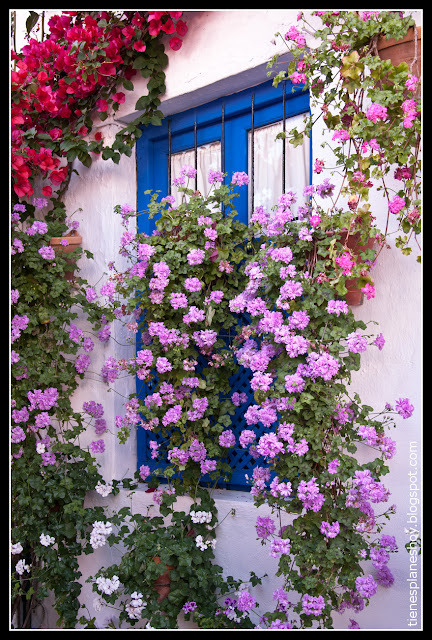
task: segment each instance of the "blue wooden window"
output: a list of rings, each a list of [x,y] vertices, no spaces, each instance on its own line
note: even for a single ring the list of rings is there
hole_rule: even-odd
[[[170,193],[170,159],[173,154],[218,141],[221,147],[221,170],[227,174],[227,183],[235,171],[243,171],[250,175],[249,149],[250,131],[287,119],[287,131],[289,131],[289,118],[309,112],[309,95],[298,87],[292,93],[290,84],[281,84],[276,88],[268,82],[261,85],[218,99],[193,109],[165,118],[161,126],[145,127],[137,143],[137,211],[147,210],[150,197],[145,190],[160,191],[161,198]],[[251,475],[256,463],[245,449],[237,449],[230,454],[229,461],[234,474],[226,488],[247,491],[250,487],[245,478],[245,474]],[[156,462],[151,460],[148,442],[156,437],[143,429],[139,429],[137,439],[137,468],[148,463],[152,469]],[[254,400],[250,388],[251,372],[240,366],[238,372],[231,380],[232,391],[246,392],[252,405]],[[248,224],[251,185],[240,189],[235,204],[239,221]],[[245,404],[238,408],[232,419],[231,429],[238,435],[247,425],[242,415],[249,405]],[[149,235],[155,230],[155,220],[140,214],[138,218],[138,230]],[[142,397],[151,392],[156,382],[146,385],[137,379],[137,389]],[[138,333],[137,348],[141,348]],[[283,193],[282,185],[277,197]],[[255,431],[260,435],[259,430],[255,424]]]

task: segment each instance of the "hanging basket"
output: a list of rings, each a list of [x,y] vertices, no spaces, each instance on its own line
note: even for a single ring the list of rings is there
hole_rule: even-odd
[[[78,234],[76,230],[71,230],[67,235],[59,237],[51,237],[50,244],[54,249],[54,250],[63,256],[69,265],[76,265],[76,259],[72,257],[67,258],[65,254],[69,254],[77,248],[81,246],[82,242],[82,236]],[[66,280],[73,282],[75,278],[73,270],[68,270],[65,274]],[[68,244],[63,246],[62,242],[66,240]]]
[[[393,66],[397,66],[403,62],[407,63],[410,70],[413,75],[420,78],[421,74],[421,28],[419,25],[416,30],[412,26],[408,31],[406,35],[400,40],[392,39],[386,40],[385,36],[380,37],[377,44],[378,54],[382,60],[390,60]]]

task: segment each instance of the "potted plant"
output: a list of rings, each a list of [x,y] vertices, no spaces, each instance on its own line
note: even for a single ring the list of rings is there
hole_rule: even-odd
[[[195,502],[191,502],[188,513],[178,506],[181,491],[176,495],[172,488],[167,485],[153,494],[161,515],[151,517],[139,514],[132,514],[127,507],[110,516],[109,533],[104,541],[111,546],[121,541],[126,548],[120,562],[107,568],[101,567],[97,574],[86,581],[93,583],[93,589],[97,594],[98,607],[111,607],[119,611],[119,624],[125,621],[133,626],[140,622],[146,624],[146,628],[177,628],[177,618],[182,611],[190,615],[195,609],[203,620],[213,619],[218,608],[218,598],[238,588],[240,582],[230,578],[226,580],[222,578],[222,569],[214,563],[215,529],[217,522],[217,514],[214,501],[207,490],[196,487]],[[87,625],[89,621],[84,617],[80,620]],[[254,584],[261,580],[254,578]]]
[[[74,268],[76,265],[76,249],[80,248],[82,243],[82,236],[75,229],[71,229],[65,236],[53,237],[50,240],[50,246],[53,247],[55,252],[66,260],[67,265],[70,267],[65,272],[65,279],[68,281],[73,282],[75,278],[74,273]]]
[[[394,66],[377,47],[394,39],[398,41],[415,25],[413,18],[397,11],[313,11],[311,20],[302,14],[299,28],[293,26],[282,36],[293,57],[287,69],[270,71],[276,85],[287,77],[295,86],[301,84],[311,95],[311,116],[306,118],[303,132],[295,128],[285,134],[289,142],[295,145],[302,144],[305,135],[309,137],[313,126],[321,117],[330,138],[322,146],[330,150],[335,160],[331,173],[324,174],[324,162],[316,158],[314,172],[320,179],[327,175],[323,183],[317,186],[321,200],[316,209],[307,211],[311,220],[325,230],[348,230],[349,234],[361,232],[363,245],[367,246],[369,238],[376,240],[377,256],[392,235],[396,235],[395,244],[404,254],[410,254],[419,241],[421,230],[420,161],[421,105],[416,93],[420,79],[409,66],[419,54],[419,41],[416,54]],[[384,227],[378,230],[375,225],[376,216],[369,201],[371,188],[383,193],[386,212]],[[368,274],[373,263],[369,260],[361,264],[360,271]],[[339,175],[340,184],[329,189],[334,174]],[[277,56],[268,63],[272,70],[280,64]],[[313,36],[312,44],[308,44],[309,36]]]

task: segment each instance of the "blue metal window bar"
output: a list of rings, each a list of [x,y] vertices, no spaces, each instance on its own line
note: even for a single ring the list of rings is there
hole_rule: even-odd
[[[276,88],[267,83],[224,97],[201,106],[166,118],[160,126],[146,128],[137,143],[137,180],[138,184],[137,203],[138,211],[146,211],[150,197],[144,190],[160,191],[161,197],[171,193],[171,158],[174,153],[194,149],[195,168],[197,168],[197,147],[219,140],[221,147],[221,171],[226,174],[228,183],[234,171],[245,171],[249,176],[250,201],[253,212],[255,167],[254,160],[254,129],[282,121],[284,133],[288,118],[309,112],[309,96],[299,85],[291,92],[292,85],[288,82],[283,82]],[[249,491],[250,487],[245,476],[251,477],[253,469],[257,464],[264,466],[262,459],[254,460],[246,449],[238,447],[229,451],[227,461],[233,470],[230,482],[219,485],[232,490]],[[230,428],[237,437],[243,429],[248,428],[244,416],[246,409],[254,403],[253,392],[250,387],[251,371],[240,365],[237,372],[230,380],[231,392],[247,393],[248,399],[246,403],[235,408]],[[163,468],[164,464],[159,460],[155,463],[150,456],[149,441],[158,437],[139,427],[137,438],[137,468],[146,463],[152,468]],[[246,189],[242,189],[236,201],[237,219],[241,222],[248,224],[249,196]],[[138,230],[149,235],[155,230],[155,220],[139,215],[138,220]],[[141,398],[152,392],[157,384],[157,378],[153,378],[148,384],[137,379],[137,392]],[[286,140],[282,140],[282,175],[281,194],[285,192]],[[258,437],[267,430],[263,427],[253,425]],[[251,144],[251,163],[249,167],[248,141],[249,133]],[[142,348],[139,332],[137,338],[137,349]],[[241,318],[239,322],[247,322],[247,318]]]

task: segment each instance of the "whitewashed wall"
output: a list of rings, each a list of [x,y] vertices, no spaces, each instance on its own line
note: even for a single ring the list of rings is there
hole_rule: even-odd
[[[375,320],[386,341],[383,351],[371,347],[362,357],[362,370],[354,375],[353,386],[364,402],[379,410],[388,402],[394,405],[398,397],[409,398],[416,410],[410,420],[397,420],[397,429],[392,435],[398,443],[398,453],[390,462],[390,474],[382,481],[391,491],[391,502],[397,505],[398,511],[384,531],[395,536],[402,550],[388,563],[395,577],[395,584],[389,589],[380,587],[370,606],[362,613],[334,617],[335,628],[346,629],[350,617],[354,617],[363,629],[418,629],[420,625],[420,570],[415,583],[410,581],[409,556],[403,547],[410,539],[405,530],[411,526],[419,528],[421,505],[416,503],[409,491],[421,494],[421,453],[422,271],[414,256],[408,258],[392,246],[381,255],[374,273],[377,297],[354,309],[355,316],[365,321]],[[297,24],[297,10],[272,9],[268,10],[207,11],[187,12],[188,33],[179,52],[168,52],[167,88],[162,107],[166,114],[178,112],[266,80],[265,65],[272,55],[286,51],[282,41],[274,37],[276,32],[285,33],[290,25]],[[73,175],[66,201],[69,213],[81,208],[74,218],[79,219],[84,248],[94,252],[94,261],[83,263],[82,276],[99,289],[105,277],[107,263],[116,258],[122,230],[112,208],[117,204],[136,204],[136,170],[134,153],[131,158],[124,157],[118,165],[97,158],[89,170],[77,164],[79,176]],[[256,508],[248,495],[240,492],[219,491],[217,497],[220,520],[235,509],[221,524],[217,539],[216,560],[228,574],[246,579],[250,570],[271,576],[278,565],[256,539],[254,523],[258,514],[263,515],[266,510]],[[105,480],[132,474],[135,468],[135,443],[133,437],[125,446],[116,443],[114,417],[122,412],[122,396],[134,390],[134,380],[119,381],[110,393],[99,378],[100,369],[108,356],[129,357],[135,350],[118,327],[113,334],[117,341],[106,345],[98,344],[90,372],[74,397],[75,408],[80,409],[85,401],[94,400],[103,404],[108,425],[112,432],[103,436],[107,444],[106,453],[98,455]],[[92,612],[93,594],[85,579],[110,562],[111,551],[102,548],[81,560],[83,588],[80,600],[86,604],[101,627],[110,611]],[[135,101],[145,90],[145,80],[136,80],[136,93],[128,96],[115,118],[99,124],[108,139],[126,122],[133,118]],[[272,591],[281,584],[280,579],[270,578],[254,591],[263,611],[273,610]],[[114,508],[127,502],[126,495],[120,495],[116,499],[102,498],[96,494],[89,496],[88,504],[109,504]],[[151,495],[141,491],[134,498],[134,508],[143,511],[152,503]],[[327,160],[321,147],[322,138],[317,126],[313,135],[314,156]],[[410,625],[410,596],[416,595],[417,626]],[[375,197],[374,212],[379,222],[384,220],[385,209]],[[410,474],[416,472],[416,486],[410,486]],[[421,20],[421,12],[416,12],[416,19]]]

